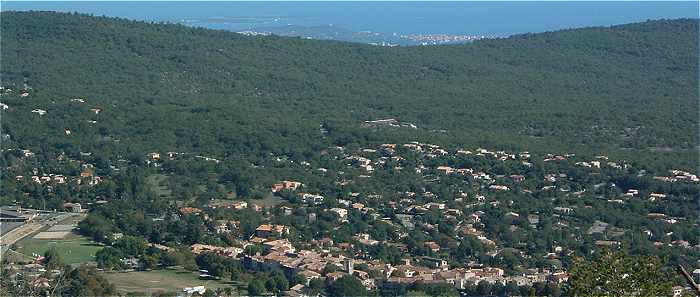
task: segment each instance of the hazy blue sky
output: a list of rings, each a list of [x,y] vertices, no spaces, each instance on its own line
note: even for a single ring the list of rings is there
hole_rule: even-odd
[[[695,2],[690,0],[383,0],[379,1],[375,0],[2,0],[1,2],[7,2],[44,1],[93,1],[121,1],[132,2],[155,1],[188,1],[192,2],[207,1],[220,1],[243,2],[272,1],[280,1],[284,2],[299,1],[311,1],[334,2],[368,1],[378,2],[391,1],[418,1],[422,2],[445,1],[486,1],[484,2],[493,1],[534,1],[532,2],[541,1],[555,1],[562,2],[573,1],[577,2],[596,1],[616,2],[623,1],[650,1],[655,2],[664,1]]]
[[[31,0],[11,1],[0,0],[0,11],[10,11],[47,10],[65,12],[78,12],[101,16],[120,17],[135,20],[173,22],[194,26],[235,31],[294,25],[306,27],[335,26],[357,32],[364,31],[381,32],[389,34],[463,34],[479,36],[507,36],[520,33],[539,32],[594,26],[605,26],[645,21],[651,19],[676,18],[697,18],[698,2],[665,0],[661,1],[574,1],[570,0],[556,1],[497,0],[477,1],[370,1],[366,0],[348,1],[293,0],[289,1],[264,0],[254,1],[230,1],[144,0],[130,1],[108,0],[86,1]]]

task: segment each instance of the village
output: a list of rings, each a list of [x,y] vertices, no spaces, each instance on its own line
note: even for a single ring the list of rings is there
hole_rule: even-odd
[[[291,287],[285,294],[292,296],[312,296],[307,286],[316,279],[329,283],[348,275],[356,277],[368,290],[414,284],[448,284],[458,290],[485,283],[491,285],[529,287],[539,284],[562,285],[568,281],[568,273],[561,261],[583,251],[571,243],[587,242],[585,253],[604,248],[619,249],[630,243],[629,234],[637,232],[655,247],[696,253],[700,247],[693,239],[677,236],[683,226],[697,227],[692,220],[660,211],[650,211],[639,217],[655,228],[624,228],[596,218],[588,223],[577,214],[599,207],[598,203],[611,207],[634,203],[654,206],[675,199],[689,199],[677,196],[678,191],[662,191],[621,187],[599,176],[608,171],[641,176],[666,186],[681,185],[697,186],[699,180],[696,174],[675,169],[655,174],[642,171],[634,172],[631,164],[604,156],[582,159],[572,154],[545,154],[539,157],[527,152],[494,151],[482,148],[449,150],[433,144],[412,142],[403,144],[382,144],[372,148],[361,148],[351,151],[342,147],[332,147],[322,152],[324,168],[307,161],[295,162],[283,156],[270,156],[270,164],[285,164],[318,177],[314,183],[301,179],[288,178],[269,185],[268,194],[276,203],[266,205],[255,199],[215,199],[203,204],[180,204],[175,217],[199,216],[210,235],[229,238],[227,246],[195,242],[187,248],[195,255],[212,254],[236,260],[251,271],[282,270],[289,278],[300,274],[306,282]],[[51,188],[68,183],[75,187],[95,187],[111,177],[96,175],[93,164],[60,156],[59,161],[78,162],[80,170],[76,176],[65,172],[48,172],[35,168],[29,173],[14,176],[14,182]],[[386,191],[362,186],[386,172],[404,174],[419,179],[422,184],[449,185],[449,191],[430,191],[429,187]],[[162,165],[169,161],[190,160],[218,165],[226,158],[176,152],[146,154],[143,166],[168,175]],[[547,227],[570,237],[544,244],[546,248],[525,244],[526,232],[536,234]],[[253,211],[264,221],[251,232],[243,232],[240,221],[225,218],[242,211]],[[373,230],[339,236],[334,232],[345,232],[344,225],[357,223],[358,219],[370,225],[387,229],[389,234],[376,239]],[[300,225],[311,226],[323,218],[332,224],[333,229],[309,239],[299,235]],[[381,260],[373,250],[379,247],[395,249],[400,256],[391,261]],[[333,180],[336,196],[331,197],[317,186],[319,182]],[[82,205],[85,209],[110,204],[110,197],[100,197]],[[84,212],[80,203],[67,202],[59,207],[71,212]],[[527,200],[544,200],[551,203],[549,207],[528,208]],[[142,267],[137,256],[121,261],[134,270]],[[454,255],[467,242],[474,242],[467,257]],[[27,149],[12,152],[26,161],[36,156]],[[149,246],[166,252],[174,248],[152,241]],[[303,222],[290,225],[281,222],[302,215]],[[538,177],[529,171],[536,166],[546,166]],[[493,169],[502,164],[508,165],[499,175]],[[508,239],[498,234],[499,230],[508,230]],[[429,240],[410,241],[418,235]],[[116,232],[112,237],[118,239],[125,235]],[[695,278],[700,277],[700,270],[694,268]],[[590,203],[579,203],[585,199],[592,199]],[[691,289],[679,287],[678,292]],[[580,184],[585,179],[591,184]]]
[[[445,257],[411,256],[406,245],[399,242],[374,240],[368,233],[353,234],[351,243],[336,243],[327,237],[296,245],[309,246],[313,249],[295,249],[295,244],[284,238],[290,233],[290,226],[261,224],[251,238],[238,241],[236,247],[224,247],[196,244],[191,247],[195,254],[211,252],[227,257],[239,259],[248,267],[282,268],[288,274],[301,274],[308,280],[319,278],[332,281],[348,274],[356,276],[371,291],[380,282],[385,284],[436,283],[447,283],[459,289],[482,282],[506,284],[512,282],[520,286],[531,286],[536,283],[550,283],[559,284],[567,281],[568,274],[560,267],[523,269],[517,273],[506,274],[503,268],[488,266],[475,262],[451,265]],[[339,154],[333,158],[347,162],[348,169],[360,169],[357,178],[369,178],[375,171],[387,169],[387,164],[394,162],[389,170],[409,170],[438,179],[450,176],[456,176],[478,182],[477,192],[462,188],[452,202],[441,200],[433,193],[400,192],[384,206],[395,214],[394,219],[381,216],[382,210],[369,207],[367,199],[381,200],[381,194],[349,192],[346,199],[337,199],[338,206],[324,210],[335,214],[339,222],[347,222],[349,212],[357,212],[403,230],[399,238],[409,237],[417,224],[414,218],[431,211],[439,212],[446,219],[460,222],[455,226],[457,237],[472,236],[491,248],[490,256],[494,257],[506,248],[486,236],[481,221],[484,211],[468,211],[484,205],[499,207],[502,201],[487,198],[494,193],[511,191],[527,180],[523,174],[493,175],[470,168],[456,168],[444,165],[431,168],[422,164],[409,168],[400,162],[406,158],[397,153],[397,144],[383,144],[376,148],[361,149],[355,154],[346,153],[343,148],[333,148]],[[529,152],[511,153],[480,148],[473,151],[458,149],[453,154],[517,163],[527,168],[534,165]],[[551,172],[544,176],[545,185],[538,189],[520,188],[521,193],[546,192],[559,192],[568,197],[581,197],[587,190],[573,191],[566,174]],[[381,262],[364,253],[348,253],[355,250],[353,245],[372,246],[389,244],[408,254],[397,266]],[[324,197],[323,193],[306,193],[303,181],[284,180],[271,186],[272,193],[291,192],[298,197],[301,205],[323,205]],[[585,232],[586,235],[604,235],[593,241],[595,246],[619,248],[622,242],[613,239],[628,231],[596,220]],[[618,189],[619,197],[604,200],[608,203],[627,203],[631,198],[653,202],[668,198],[666,193],[649,192],[642,194],[637,189]],[[405,151],[419,154],[427,160],[448,156],[450,152],[435,145],[414,142],[401,145]],[[623,172],[629,166],[623,161],[614,162],[603,156],[598,156],[591,160],[574,162],[575,166],[595,170],[605,167]],[[670,183],[679,182],[698,183],[698,176],[681,170],[670,170],[668,176],[653,176],[652,179]],[[553,217],[558,218],[555,227],[570,228],[568,218],[576,211],[575,207],[553,207]],[[522,216],[524,221],[536,229],[541,215],[536,213],[518,213],[510,211],[504,215],[516,220]],[[650,212],[647,218],[673,224],[689,219]],[[216,220],[214,224],[215,233],[229,232],[241,222]],[[556,246],[543,256],[548,259],[556,259],[574,252],[561,246]],[[691,247],[688,241],[679,239],[668,243],[653,241],[654,246],[666,245],[686,249],[698,249],[697,244]],[[574,159],[574,154],[562,155],[546,154],[541,162],[559,162]],[[248,255],[244,253],[247,246],[262,244],[269,253]],[[425,241],[424,246],[434,255],[440,255],[442,247],[434,241]],[[293,207],[281,206],[283,215],[291,215]],[[426,197],[430,202],[423,204],[416,203],[416,196]],[[346,184],[352,180],[344,175],[337,183]],[[339,271],[327,273],[327,265],[336,266]],[[237,203],[232,208],[239,209],[250,205]],[[648,238],[654,238],[651,230],[643,230]],[[250,206],[257,211],[263,210],[252,202]],[[316,171],[327,173],[326,168],[317,168]],[[594,184],[595,190],[607,184]],[[297,287],[298,294],[303,291],[303,287]],[[425,224],[428,230],[436,227]],[[530,257],[521,251],[521,257]],[[196,214],[205,213],[197,208]],[[180,209],[190,213],[192,209]],[[310,213],[309,222],[314,220]]]

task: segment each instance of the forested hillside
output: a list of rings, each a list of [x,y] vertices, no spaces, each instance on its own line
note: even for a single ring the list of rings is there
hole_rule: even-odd
[[[16,93],[3,95],[2,102],[9,105],[2,118],[3,133],[10,135],[4,145],[77,154],[81,151],[129,156],[153,150],[198,152],[224,156],[240,153],[264,154],[270,152],[296,155],[334,144],[339,145],[419,140],[447,144],[538,150],[545,148],[571,152],[623,154],[652,159],[673,159],[692,168],[697,146],[698,20],[665,20],[626,25],[523,35],[456,46],[386,48],[358,44],[276,37],[250,37],[229,32],[84,15],[47,12],[2,12],[2,84]],[[390,118],[415,124],[418,128],[363,128],[363,121]],[[34,108],[48,111],[43,117],[31,112]],[[18,95],[26,85],[29,96]],[[89,109],[100,108],[99,115]],[[85,103],[69,100],[83,98]]]

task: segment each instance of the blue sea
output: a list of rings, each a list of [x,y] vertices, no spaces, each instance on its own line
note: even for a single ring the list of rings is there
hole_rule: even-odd
[[[141,1],[70,1],[1,1],[0,6],[1,11],[16,10],[44,10],[85,13],[141,20],[178,23],[196,26],[237,31],[292,25],[309,27],[316,26],[333,26],[358,32],[365,31],[387,34],[455,34],[497,36],[506,36],[520,33],[549,31],[561,29],[637,22],[651,19],[674,18],[698,18],[698,1],[625,1],[621,2],[599,1],[550,1],[538,2],[532,1],[404,2],[316,2],[263,2]]]

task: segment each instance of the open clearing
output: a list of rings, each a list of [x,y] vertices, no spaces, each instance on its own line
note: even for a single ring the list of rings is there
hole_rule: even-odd
[[[148,296],[156,292],[181,292],[184,287],[204,286],[208,289],[227,288],[231,288],[236,289],[236,285],[230,282],[215,280],[206,280],[200,279],[198,274],[179,268],[147,271],[115,272],[105,272],[103,274],[108,281],[116,286],[117,290],[121,293],[136,293]]]
[[[95,260],[95,253],[103,247],[93,242],[87,238],[70,231],[76,227],[77,223],[85,216],[81,214],[69,217],[33,236],[29,236],[19,241],[15,245],[15,251],[29,257],[33,254],[43,255],[50,247],[54,246],[63,260],[66,264],[76,264],[88,262]]]
[[[37,234],[32,238],[37,239],[63,239],[72,233],[69,231],[60,231],[50,232],[46,231],[48,232],[41,232]]]
[[[30,239],[25,239],[17,243],[16,251],[30,257],[34,254],[43,255],[50,247],[55,246],[63,261],[67,264],[76,264],[93,261],[95,260],[95,253],[100,250],[102,246],[92,242],[86,238],[77,234],[69,233],[62,239],[55,240],[53,239],[41,239],[36,238],[43,233],[58,233],[56,232],[43,232]]]
[[[256,204],[262,207],[266,208],[270,207],[274,207],[278,205],[284,201],[279,197],[272,195],[272,193],[268,193],[262,198],[264,199],[252,199],[248,200],[249,206],[251,205],[249,204]]]
[[[172,199],[172,192],[167,185],[169,176],[162,174],[154,174],[146,177],[146,182],[155,193],[160,197],[168,199]]]
[[[59,225],[54,225],[50,227],[47,231],[51,232],[64,231],[71,231],[75,229],[76,227],[77,226],[73,225],[57,224]]]

